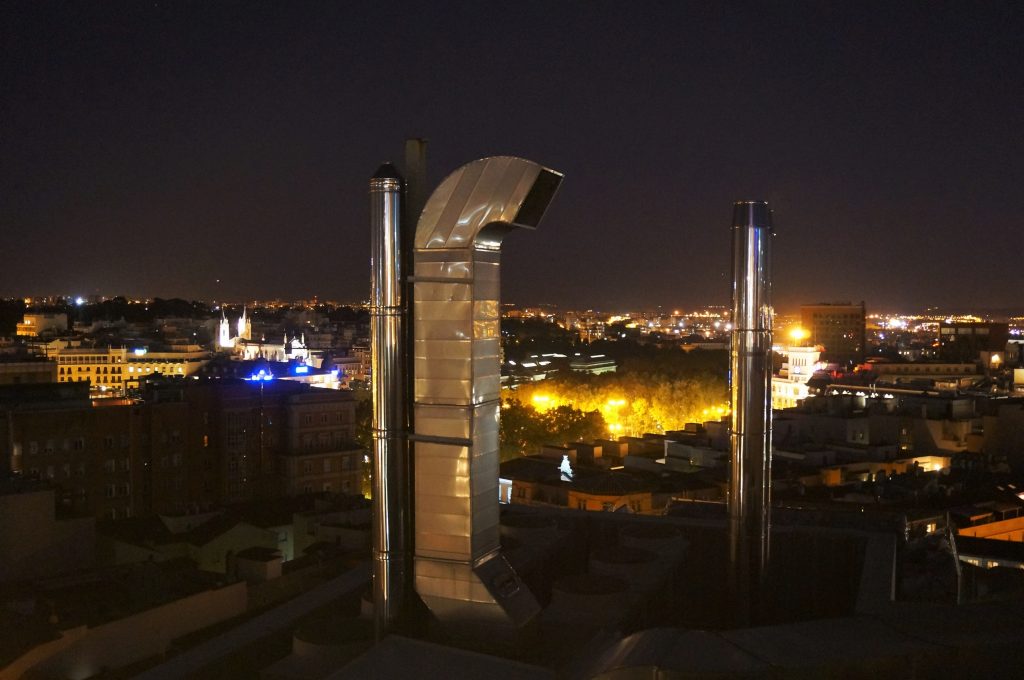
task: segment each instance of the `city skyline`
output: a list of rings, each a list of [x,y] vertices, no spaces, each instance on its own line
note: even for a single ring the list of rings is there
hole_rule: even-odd
[[[155,300],[178,301],[209,306],[214,313],[223,307],[233,314],[248,306],[255,312],[267,308],[315,306],[365,308],[369,305],[368,299],[354,300],[334,299],[316,295],[294,298],[272,295],[261,299],[253,296],[218,299],[191,298],[179,295],[133,295],[122,292],[106,293],[94,293],[85,298],[76,291],[32,295],[15,295],[1,300],[24,302],[26,309],[43,309],[56,308],[63,304],[74,307],[121,299],[130,304],[150,303]],[[929,318],[935,321],[950,318],[970,318],[1019,321],[1024,317],[1024,306],[1018,305],[999,308],[966,304],[960,306],[940,305],[923,308],[900,307],[895,304],[887,307],[875,306],[870,301],[809,298],[790,307],[774,307],[775,316],[782,318],[797,318],[802,307],[817,305],[840,305],[864,302],[868,318]],[[645,304],[612,306],[588,305],[573,306],[546,301],[526,301],[502,300],[503,315],[510,310],[529,310],[548,309],[555,313],[583,313],[613,317],[624,314],[676,316],[686,316],[709,313],[714,310],[724,315],[728,312],[728,306],[716,302],[700,303],[685,306],[678,304]]]
[[[465,7],[416,12],[377,7],[110,5],[63,8],[41,5],[5,7],[5,105],[0,295],[27,295],[58,290],[204,299],[262,297],[365,299],[368,290],[366,182],[380,161],[399,160],[404,136],[429,138],[429,186],[469,158],[502,153],[535,158],[567,176],[545,224],[531,238],[510,237],[505,248],[505,300],[579,307],[691,306],[728,303],[729,212],[734,199],[766,198],[776,213],[775,300],[780,310],[819,300],[864,300],[877,309],[1014,305],[1016,256],[1017,212],[1010,199],[1022,173],[1021,136],[1012,123],[1023,99],[1016,43],[1021,13],[1012,6],[658,6],[641,15],[614,4],[525,6],[500,15],[503,30],[479,39],[474,28],[495,21],[488,11]]]

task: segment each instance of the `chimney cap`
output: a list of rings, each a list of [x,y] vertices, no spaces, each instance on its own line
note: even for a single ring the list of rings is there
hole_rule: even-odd
[[[733,227],[745,227],[750,226],[772,229],[772,213],[766,201],[736,201],[734,205]]]
[[[389,162],[384,162],[377,170],[371,179],[391,179],[399,181],[403,181],[402,177],[394,165]]]

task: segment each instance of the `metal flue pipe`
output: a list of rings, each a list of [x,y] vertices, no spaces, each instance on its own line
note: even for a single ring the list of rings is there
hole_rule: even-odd
[[[373,474],[373,580],[375,633],[378,639],[399,627],[408,609],[412,585],[410,537],[411,514],[408,473],[406,356],[408,343],[403,332],[403,262],[401,218],[403,181],[396,168],[385,163],[370,180],[371,250],[371,345]]]
[[[733,598],[739,626],[756,624],[764,615],[764,584],[769,558],[771,441],[771,357],[772,335],[771,274],[772,215],[767,203],[759,201],[735,202],[732,231],[733,263],[731,366],[731,467],[728,503],[730,538],[730,574]]]

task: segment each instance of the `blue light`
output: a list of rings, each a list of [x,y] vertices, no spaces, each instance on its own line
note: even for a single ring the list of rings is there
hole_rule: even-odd
[[[309,372],[309,366],[304,365],[300,365],[295,368],[295,373],[298,374],[308,374]]]

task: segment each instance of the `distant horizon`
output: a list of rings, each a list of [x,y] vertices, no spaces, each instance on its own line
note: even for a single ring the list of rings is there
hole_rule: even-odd
[[[369,301],[344,300],[316,295],[306,297],[288,298],[279,296],[271,297],[251,297],[247,299],[221,299],[174,295],[145,295],[86,293],[66,294],[54,293],[33,295],[6,295],[2,299],[8,301],[21,301],[38,298],[62,298],[73,304],[76,297],[100,296],[104,301],[122,297],[127,300],[182,300],[188,302],[232,306],[239,306],[257,303],[299,304],[316,299],[319,303],[355,307],[365,306]],[[976,315],[984,318],[995,319],[1024,316],[1024,305],[1017,307],[979,307],[973,308],[935,305],[921,309],[908,306],[889,305],[874,307],[865,299],[866,315],[904,315],[923,316]],[[597,314],[644,313],[659,312],[669,314],[679,309],[684,315],[705,309],[728,307],[728,302],[713,302],[701,305],[619,305],[606,307],[591,305],[576,306],[547,301],[526,303],[512,300],[502,300],[501,305],[512,305],[519,308],[552,307],[562,311],[590,311]],[[800,306],[822,304],[859,304],[861,300],[836,299],[832,300],[816,299],[793,306],[775,307],[776,316],[790,316],[799,314]]]

